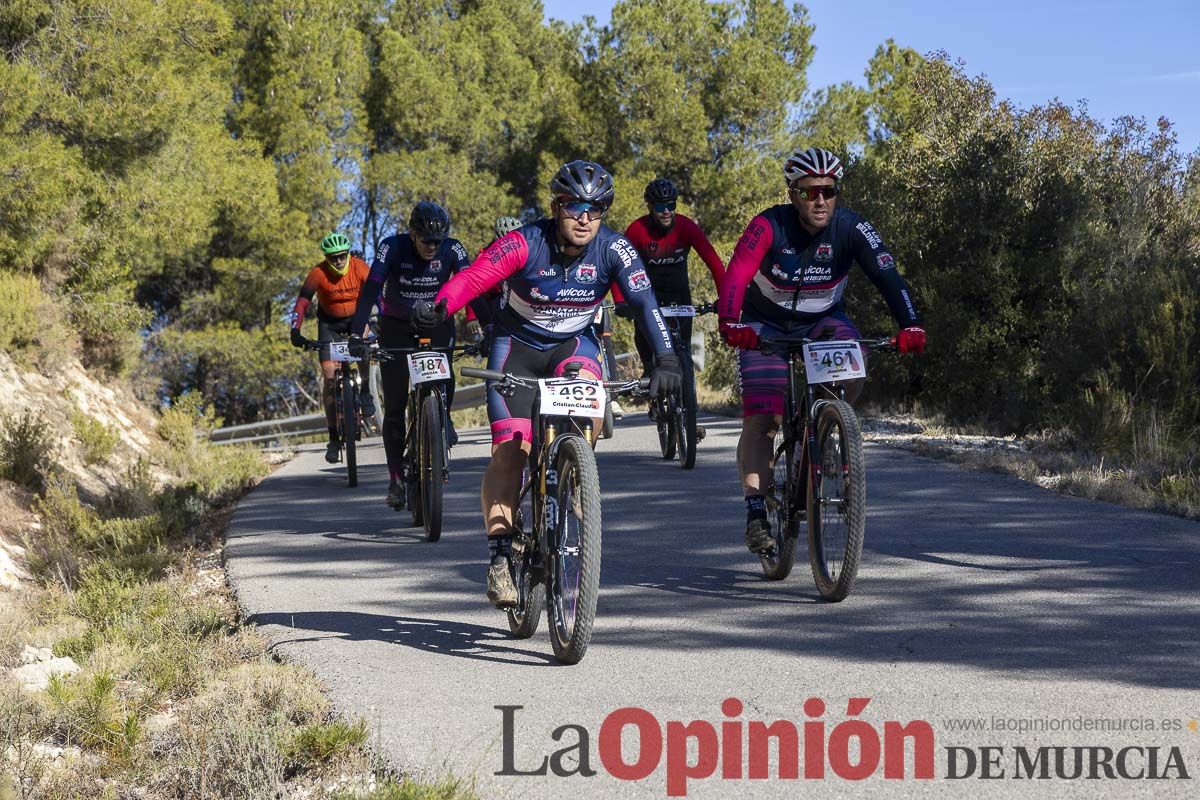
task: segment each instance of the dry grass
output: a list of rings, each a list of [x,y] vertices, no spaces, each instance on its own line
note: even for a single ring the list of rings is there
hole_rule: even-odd
[[[56,480],[37,501],[42,526],[26,531],[31,575],[20,595],[8,594],[0,605],[0,667],[17,666],[26,645],[52,648],[55,657],[70,657],[80,665],[78,673],[53,679],[47,690],[31,693],[0,682],[0,797],[252,798],[357,796],[470,798],[469,793],[391,780],[369,751],[366,724],[336,718],[315,677],[303,668],[274,662],[257,631],[241,626],[235,602],[220,565],[220,539],[237,495],[266,469],[256,453],[199,442],[191,431],[204,418],[193,409],[164,419],[161,458],[178,476],[172,486],[156,487],[145,464],[132,466],[123,485],[100,503],[87,505],[71,485]]]

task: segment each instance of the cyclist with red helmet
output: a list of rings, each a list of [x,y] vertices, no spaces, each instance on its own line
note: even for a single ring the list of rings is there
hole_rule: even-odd
[[[612,175],[595,162],[575,161],[562,166],[551,180],[551,216],[509,232],[484,250],[469,268],[455,275],[438,293],[436,303],[415,307],[412,318],[425,328],[437,325],[468,302],[503,282],[488,369],[537,378],[561,375],[568,361],[583,362],[582,377],[600,378],[600,346],[591,326],[596,309],[612,286],[619,286],[643,327],[659,333],[654,339],[656,362],[650,385],[653,394],[677,391],[683,376],[640,257],[625,237],[601,223],[614,198]],[[492,433],[492,457],[482,481],[481,500],[491,559],[487,576],[489,601],[498,608],[512,608],[518,599],[510,568],[514,508],[518,497],[522,472],[530,451],[534,390],[518,389],[506,398],[490,383],[486,397]]]
[[[350,253],[351,243],[345,235],[335,231],[323,238],[319,244],[326,258],[308,272],[294,304],[290,334],[292,344],[297,347],[304,347],[307,341],[301,333],[301,324],[314,299],[317,303],[318,341],[322,344],[319,355],[322,372],[322,402],[327,420],[329,437],[325,459],[330,463],[337,463],[341,444],[338,437],[333,382],[336,364],[331,358],[330,342],[347,340],[353,329],[351,323],[358,297],[370,271],[366,262]],[[360,400],[365,415],[372,416],[376,412],[369,388],[369,373],[364,370]]]
[[[704,232],[694,220],[676,212],[678,193],[673,183],[665,178],[656,178],[645,187],[644,196],[648,213],[630,223],[624,233],[642,257],[659,305],[693,304],[687,267],[689,253],[693,248],[711,272],[715,291],[719,290],[725,267]],[[635,346],[647,370],[653,350],[641,327],[635,329]],[[693,321],[689,316],[678,320],[682,341],[690,348]],[[614,299],[618,304],[617,315],[626,316],[619,291],[614,290]]]
[[[872,225],[856,213],[836,204],[844,169],[836,155],[823,149],[796,150],[783,164],[791,203],[775,205],[753,218],[737,244],[722,286],[718,305],[719,329],[726,343],[739,349],[739,379],[743,400],[744,421],[738,448],[738,464],[747,510],[746,545],[752,552],[766,554],[774,548],[765,503],[773,441],[784,410],[787,363],[783,355],[768,355],[756,350],[759,337],[790,338],[829,336],[838,339],[859,338],[859,333],[844,311],[844,294],[851,264],[856,263],[881,292],[901,330],[897,338],[900,352],[916,353],[924,350],[925,334],[908,286],[897,270],[895,260]],[[850,386],[847,399],[853,401],[862,387]]]

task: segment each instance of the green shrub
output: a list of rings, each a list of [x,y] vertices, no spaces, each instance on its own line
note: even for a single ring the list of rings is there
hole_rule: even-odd
[[[38,334],[41,330],[40,311],[47,299],[41,289],[38,279],[28,274],[0,272],[0,350],[17,355],[28,349],[36,343]]]
[[[58,739],[68,745],[100,749],[118,756],[127,756],[140,738],[141,730],[139,716],[117,692],[117,681],[109,672],[102,671],[92,674],[82,673],[71,677],[53,676],[46,690],[46,707],[51,728]]]
[[[337,720],[327,723],[315,723],[304,726],[295,733],[283,748],[284,753],[295,769],[302,771],[327,762],[337,756],[345,755],[366,743],[368,735],[365,722],[361,720],[351,724]]]
[[[69,419],[76,438],[81,442],[84,463],[90,466],[104,462],[112,455],[120,438],[119,433],[101,422],[76,409],[70,413]]]
[[[40,413],[26,410],[19,415],[6,415],[0,419],[0,476],[39,492],[44,488],[46,480],[53,468],[54,440],[48,423]]]

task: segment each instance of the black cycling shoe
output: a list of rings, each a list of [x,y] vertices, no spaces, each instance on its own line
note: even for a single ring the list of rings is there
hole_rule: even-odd
[[[771,528],[768,520],[760,518],[753,518],[748,521],[745,532],[745,543],[749,550],[757,555],[768,556],[772,554],[776,548],[775,540],[771,533]]]
[[[394,510],[398,511],[404,508],[405,502],[405,489],[404,485],[397,481],[393,481],[389,484],[388,493],[385,499],[386,504]]]
[[[330,440],[327,445],[325,456],[326,463],[334,464],[338,463],[340,460],[341,445],[339,440]]]

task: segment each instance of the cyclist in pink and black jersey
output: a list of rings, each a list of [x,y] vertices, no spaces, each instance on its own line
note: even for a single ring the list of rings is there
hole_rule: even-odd
[[[836,206],[844,169],[838,157],[824,149],[796,150],[783,165],[791,202],[766,209],[752,220],[736,246],[721,288],[718,310],[720,331],[727,344],[739,349],[739,379],[743,400],[744,421],[738,448],[738,463],[747,510],[746,544],[753,553],[768,554],[775,548],[765,504],[773,442],[784,412],[787,363],[784,356],[756,351],[760,334],[772,338],[860,338],[844,309],[844,294],[852,264],[856,263],[883,295],[900,329],[897,339],[901,352],[923,352],[926,337],[908,285],[897,271],[895,260],[872,225],[853,211]],[[861,387],[852,386],[847,396],[852,402]]]

